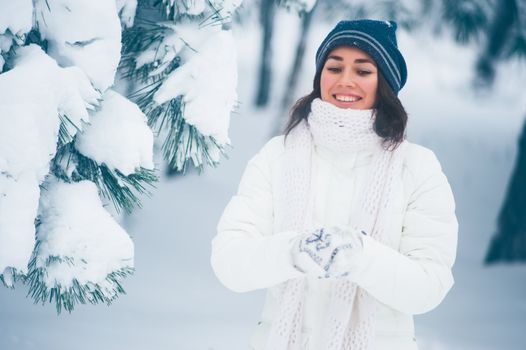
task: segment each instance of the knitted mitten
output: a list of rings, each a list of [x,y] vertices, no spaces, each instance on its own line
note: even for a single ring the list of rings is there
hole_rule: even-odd
[[[351,264],[362,250],[361,233],[354,231],[349,231],[336,227],[322,228],[307,232],[298,238],[298,243],[293,245],[292,258],[295,267],[299,270],[309,275],[313,275],[320,278],[337,277],[345,276]]]

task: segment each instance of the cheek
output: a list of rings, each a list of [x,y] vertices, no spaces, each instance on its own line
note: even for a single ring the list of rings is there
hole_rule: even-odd
[[[362,86],[367,93],[374,96],[376,95],[377,85],[377,79],[370,79],[372,80],[365,81]]]
[[[331,77],[326,74],[322,73],[320,79],[320,86],[321,98],[322,100],[326,100],[330,97],[330,93],[329,91],[332,85]]]
[[[377,83],[377,79],[372,79],[368,81],[367,81],[362,84],[362,87],[366,93],[367,97],[367,99],[373,102],[375,101],[376,97],[377,89],[378,85]]]

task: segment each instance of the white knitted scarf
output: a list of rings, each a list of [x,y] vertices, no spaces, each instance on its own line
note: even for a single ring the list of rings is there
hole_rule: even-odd
[[[355,221],[352,228],[365,231],[372,237],[379,241],[385,240],[387,227],[386,214],[389,210],[393,189],[401,185],[401,172],[405,141],[394,150],[387,150],[382,147],[382,139],[373,131],[374,115],[373,110],[364,110],[342,109],[316,98],[312,103],[308,122],[303,122],[293,129],[286,139],[285,156],[286,165],[276,192],[277,198],[276,219],[281,230],[299,230],[312,229],[309,221],[312,216],[313,204],[308,202],[311,197],[311,179],[312,153],[315,145],[321,145],[338,152],[354,152],[370,150],[374,155],[366,182],[351,216]],[[317,331],[321,332],[321,350],[371,350],[374,335],[375,301],[368,293],[346,278],[334,280],[332,285],[331,296],[323,329]],[[279,309],[271,327],[266,350],[294,350],[305,349],[304,342],[301,338],[306,279],[303,277],[285,282],[281,286],[281,295]]]

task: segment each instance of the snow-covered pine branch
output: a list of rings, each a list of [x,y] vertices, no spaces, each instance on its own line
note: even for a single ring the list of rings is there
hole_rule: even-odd
[[[127,234],[103,207],[94,182],[86,181],[67,183],[54,179],[50,179],[44,183],[39,208],[39,217],[45,219],[38,223],[37,242],[29,267],[30,271],[26,280],[30,286],[29,293],[36,302],[54,302],[59,314],[62,308],[72,312],[75,304],[89,302],[94,304],[100,302],[110,304],[119,294],[125,292],[120,283],[124,277],[132,273],[134,253],[133,243]]]
[[[146,117],[137,106],[109,88],[113,85],[121,48],[121,20],[124,27],[132,25],[134,1],[121,1],[118,9],[115,2],[104,0],[50,0],[20,1],[0,0],[0,47],[2,70],[0,77],[0,195],[0,279],[11,288],[18,279],[30,285],[30,294],[36,302],[54,302],[58,311],[64,308],[70,312],[77,303],[111,302],[123,291],[120,280],[133,271],[133,244],[125,232],[104,208],[98,196],[102,195],[118,209],[128,210],[141,204],[135,193],[144,193],[156,179],[152,157],[153,135],[146,122]]]
[[[184,172],[190,162],[200,170],[206,165],[217,166],[221,155],[225,155],[225,148],[229,143],[228,133],[229,119],[236,102],[237,73],[235,47],[229,27],[230,16],[241,1],[164,1],[160,10],[164,20],[152,20],[155,7],[140,2],[134,26],[123,33],[123,58],[121,62],[120,69],[124,77],[141,83],[130,96],[139,106],[148,117],[149,124],[163,141],[163,154],[171,169]]]
[[[62,114],[76,127],[68,129],[70,140],[81,127],[81,121],[89,121],[88,108],[93,108],[100,94],[92,88],[86,76],[77,67],[61,68],[35,44],[17,48],[13,62],[14,68],[0,75],[0,162],[0,271],[5,284],[12,287],[13,277],[27,274],[27,265],[34,243],[35,231],[34,222],[36,217],[40,192],[39,186],[49,172],[50,163],[55,154]]]
[[[29,284],[29,295],[37,302],[54,302],[59,313],[63,308],[71,312],[77,303],[109,303],[124,291],[120,280],[133,271],[133,242],[104,207],[101,198],[113,204],[116,210],[129,212],[141,203],[137,194],[149,193],[147,188],[157,180],[152,159],[153,136],[149,123],[164,140],[164,154],[173,169],[184,171],[189,160],[200,169],[206,164],[216,165],[228,142],[229,117],[236,101],[236,63],[234,43],[229,28],[231,15],[241,1],[213,0],[202,1],[72,0],[0,0],[0,143],[0,278],[6,286],[13,287],[17,280]],[[124,54],[120,68],[131,85],[140,86],[133,96],[138,106],[112,89],[121,56],[121,32],[124,28]],[[162,21],[150,20],[162,14]]]

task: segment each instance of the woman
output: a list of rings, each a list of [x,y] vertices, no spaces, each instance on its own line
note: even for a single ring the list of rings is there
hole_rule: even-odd
[[[396,44],[396,23],[371,20],[341,21],[325,38],[316,53],[316,71],[312,92],[299,100],[293,108],[285,135],[271,139],[248,164],[237,193],[226,207],[218,226],[218,233],[212,244],[212,266],[217,276],[226,287],[238,292],[268,288],[266,303],[252,342],[252,349],[336,349],[417,350],[412,315],[430,311],[441,302],[453,284],[451,269],[455,258],[458,228],[451,189],[433,152],[405,140],[407,115],[397,96],[407,77],[405,61]]]

